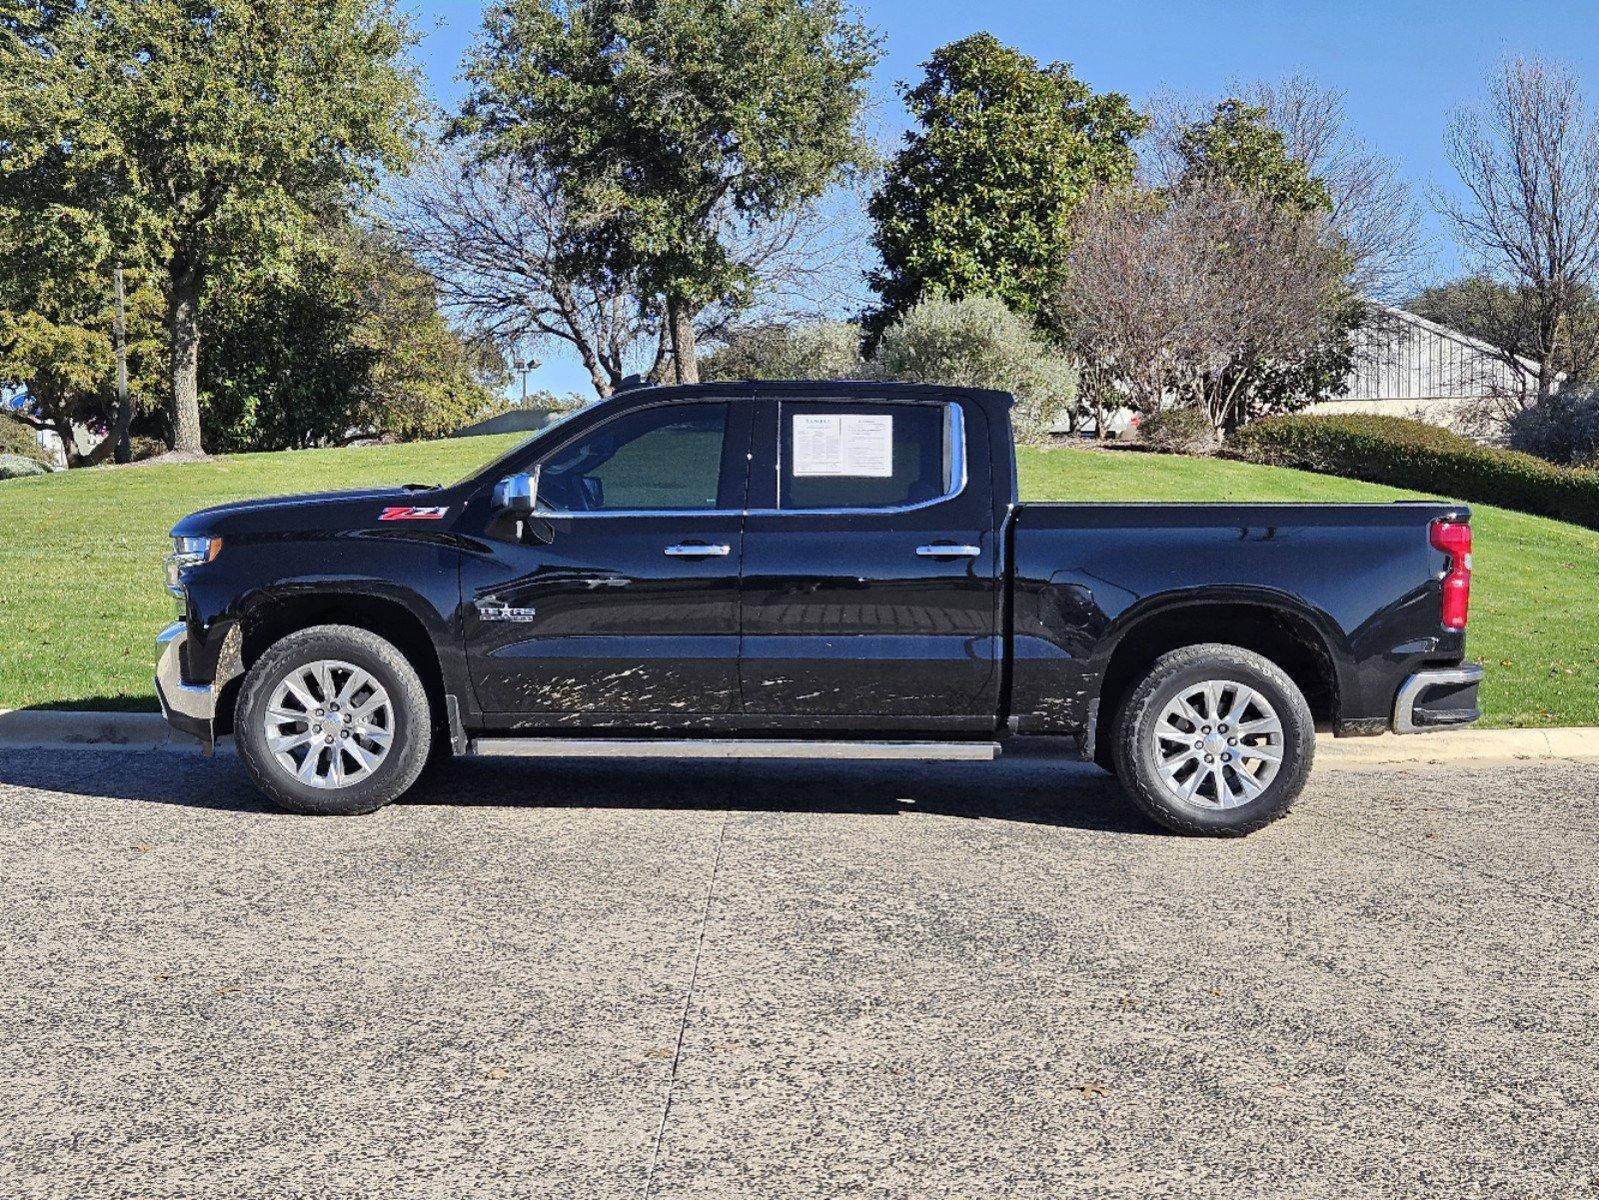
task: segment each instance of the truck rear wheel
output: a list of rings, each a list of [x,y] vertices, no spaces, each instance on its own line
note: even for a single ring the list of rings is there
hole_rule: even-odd
[[[1118,777],[1135,805],[1154,821],[1175,832],[1214,836],[1239,836],[1260,828],[1285,814],[1306,783],[1314,752],[1314,721],[1302,693],[1284,672],[1264,656],[1235,646],[1211,642],[1182,648],[1162,655],[1133,687],[1116,716],[1113,747]]]
[[[355,815],[373,812],[400,796],[413,784],[428,759],[431,740],[430,710],[425,690],[416,670],[394,645],[369,631],[349,626],[320,625],[289,634],[268,648],[246,673],[235,713],[235,740],[241,758],[256,787],[282,807],[298,813],[321,815]]]

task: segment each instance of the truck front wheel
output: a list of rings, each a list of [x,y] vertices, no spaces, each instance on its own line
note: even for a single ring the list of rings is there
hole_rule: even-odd
[[[1116,716],[1113,747],[1118,776],[1136,806],[1156,822],[1178,833],[1235,837],[1256,830],[1285,814],[1306,783],[1314,752],[1314,723],[1303,693],[1279,667],[1257,653],[1226,644],[1198,644],[1161,655],[1134,686]]]
[[[294,812],[319,815],[354,815],[372,812],[397,798],[413,784],[429,757],[432,725],[426,691],[414,667],[393,644],[368,631],[350,626],[320,625],[297,631],[272,644],[247,671],[235,711],[235,741],[242,760],[256,787],[281,806]]]

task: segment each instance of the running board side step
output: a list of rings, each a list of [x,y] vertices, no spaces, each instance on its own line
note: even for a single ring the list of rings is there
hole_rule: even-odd
[[[758,759],[899,760],[930,761],[990,761],[1000,754],[998,742],[922,741],[827,741],[736,739],[719,740],[525,737],[521,738],[480,738],[469,741],[468,754],[480,756],[587,758]]]

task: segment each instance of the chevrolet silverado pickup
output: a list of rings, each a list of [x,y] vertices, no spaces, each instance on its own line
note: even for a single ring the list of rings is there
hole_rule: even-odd
[[[277,803],[304,814],[365,814],[401,796],[431,759],[455,755],[990,759],[1021,738],[1068,734],[1151,819],[1177,832],[1241,835],[1283,815],[1307,780],[1318,726],[1343,736],[1435,730],[1475,721],[1481,667],[1463,660],[1471,571],[1469,510],[1458,504],[1020,503],[1008,395],[987,390],[881,383],[760,383],[630,388],[542,431],[461,482],[296,496],[211,507],[179,522],[166,575],[182,616],[158,637],[157,691],[170,723],[210,745],[230,734],[252,780]]]

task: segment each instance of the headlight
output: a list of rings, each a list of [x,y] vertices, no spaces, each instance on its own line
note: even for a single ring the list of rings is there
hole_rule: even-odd
[[[194,562],[208,562],[214,560],[222,548],[223,540],[219,537],[173,537],[175,556],[186,558],[186,564]]]
[[[174,552],[166,558],[166,584],[169,591],[181,600],[184,594],[180,579],[181,572],[187,567],[214,560],[220,552],[224,541],[219,537],[173,537]]]

